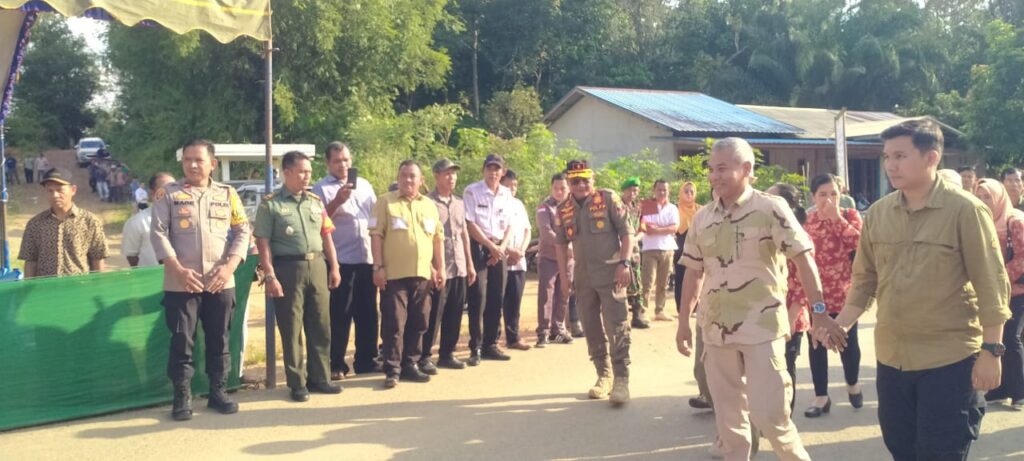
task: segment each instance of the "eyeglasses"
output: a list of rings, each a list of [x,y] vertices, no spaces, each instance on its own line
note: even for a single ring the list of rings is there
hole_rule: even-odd
[[[570,180],[570,185],[575,186],[586,184],[588,181],[588,179],[582,178],[575,178]]]

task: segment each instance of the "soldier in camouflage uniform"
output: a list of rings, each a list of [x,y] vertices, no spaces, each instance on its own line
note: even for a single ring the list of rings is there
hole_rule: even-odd
[[[627,303],[633,313],[632,328],[645,329],[650,328],[649,321],[646,316],[645,301],[641,293],[641,255],[640,242],[643,237],[643,230],[641,226],[641,219],[642,215],[639,197],[639,178],[634,177],[626,179],[621,185],[622,198],[626,211],[626,222],[632,229],[634,234],[630,273],[631,280],[627,288]]]
[[[568,245],[572,243],[575,263],[573,281],[590,357],[594,364],[598,375],[598,382],[589,390],[588,397],[596,399],[609,397],[613,405],[621,405],[629,400],[628,377],[630,334],[625,298],[630,276],[633,230],[625,221],[626,210],[619,197],[611,190],[595,190],[593,172],[584,161],[570,161],[567,170],[567,177],[570,183],[571,196],[559,204],[555,224],[556,255],[561,273],[568,273]],[[569,277],[561,278],[562,293],[569,293]]]
[[[708,384],[714,401],[716,423],[721,445],[720,453],[725,459],[748,460],[751,449],[750,423],[754,423],[782,461],[810,460],[791,417],[790,401],[794,387],[785,365],[785,343],[791,332],[786,306],[787,278],[786,258],[794,262],[809,301],[822,306],[821,288],[812,254],[813,244],[784,200],[755,190],[751,187],[754,157],[748,142],[737,138],[727,138],[714,143],[709,161],[709,179],[719,197],[696,213],[684,246],[681,262],[686,266],[683,282],[677,345],[681,353],[689,356],[691,347],[690,310],[699,297],[698,322],[702,331]],[[826,323],[830,320],[815,318],[816,322]]]

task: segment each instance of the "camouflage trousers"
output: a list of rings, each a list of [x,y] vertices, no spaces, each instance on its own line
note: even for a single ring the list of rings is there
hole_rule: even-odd
[[[645,301],[641,293],[642,289],[641,284],[641,265],[639,248],[634,248],[633,259],[630,269],[630,282],[626,289],[627,295],[626,304],[635,316],[645,313]]]

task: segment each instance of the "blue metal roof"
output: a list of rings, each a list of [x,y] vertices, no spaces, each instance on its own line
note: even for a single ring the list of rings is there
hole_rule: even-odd
[[[747,138],[743,138],[749,143],[753,145],[801,145],[824,146],[835,146],[835,139],[789,138]],[[881,142],[873,141],[856,141],[847,139],[847,146],[881,146]],[[676,139],[699,142],[703,142],[706,138],[694,137],[681,137]]]
[[[787,124],[701,93],[693,92],[587,87],[577,87],[578,90],[635,114],[677,132],[788,134],[799,134],[804,132],[800,128]]]

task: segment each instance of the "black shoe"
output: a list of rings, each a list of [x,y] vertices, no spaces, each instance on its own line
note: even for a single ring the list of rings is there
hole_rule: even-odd
[[[393,388],[397,386],[399,382],[399,375],[393,374],[387,376],[384,382],[385,388]]]
[[[174,396],[172,408],[172,418],[177,421],[186,421],[192,419],[193,414],[192,405],[192,398],[191,394],[190,383],[187,382],[183,383],[175,384],[174,389]]]
[[[713,409],[712,404],[708,401],[706,397],[702,396],[689,398],[688,403],[691,408],[700,409]]]
[[[304,388],[291,389],[290,395],[291,399],[296,402],[307,402],[310,398],[310,393]]]
[[[222,414],[233,414],[238,412],[239,406],[236,402],[232,401],[225,392],[225,385],[223,381],[215,381],[211,384],[207,407],[215,410]]]
[[[581,338],[585,336],[584,330],[583,330],[581,322],[577,321],[572,324],[571,331],[571,336],[575,338]]]
[[[805,410],[805,417],[810,418],[816,418],[821,416],[830,412],[831,402],[829,398],[823,407],[811,406]]]
[[[573,337],[567,334],[559,333],[555,337],[551,339],[551,343],[556,344],[573,344],[574,340]]]
[[[462,369],[466,368],[466,363],[452,356],[441,356],[438,360],[437,366],[439,367],[451,369]]]
[[[637,329],[648,329],[651,327],[650,326],[649,322],[646,322],[638,318],[634,318],[631,323],[631,327]]]
[[[507,361],[511,359],[511,357],[505,354],[496,346],[491,346],[484,348],[481,354],[481,358],[486,360]]]
[[[354,367],[355,374],[370,374],[383,373],[383,369],[382,364],[378,362],[374,362],[372,366],[366,367]]]
[[[481,361],[480,352],[479,350],[472,351],[470,356],[466,363],[469,366],[474,366],[474,367],[479,365]]]
[[[438,374],[438,368],[428,359],[419,361],[418,366],[419,370],[425,374],[433,376]]]
[[[423,372],[415,365],[408,365],[403,367],[400,375],[401,379],[419,383],[426,383],[430,381],[430,375]]]
[[[1001,403],[1009,398],[1006,394],[1001,393],[997,393],[993,391],[988,391],[984,397],[987,403]]]
[[[863,394],[864,393],[860,392],[856,394],[849,394],[849,400],[853,408],[857,409],[862,408],[863,404]]]
[[[324,383],[307,383],[307,388],[309,392],[325,394],[340,394],[344,389],[340,386],[331,384],[326,382]]]
[[[548,335],[539,335],[537,341],[535,345],[536,348],[545,348],[550,342],[547,336]]]

